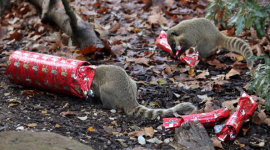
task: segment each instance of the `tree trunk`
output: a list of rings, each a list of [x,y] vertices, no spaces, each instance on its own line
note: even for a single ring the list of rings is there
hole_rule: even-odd
[[[1,18],[2,14],[7,7],[8,5],[9,7],[10,1],[11,0],[0,0],[0,16]]]
[[[86,47],[91,45],[97,48],[102,48],[105,46],[104,45],[100,39],[99,39],[94,30],[94,26],[91,24],[83,20],[76,14],[74,12],[70,6],[69,5],[69,1],[67,0],[63,0],[63,4],[61,0],[29,0],[31,3],[42,8],[42,14],[41,18],[42,22],[52,21],[60,27],[60,29],[68,35],[72,37],[73,41],[73,43],[77,43],[78,47],[82,49]]]

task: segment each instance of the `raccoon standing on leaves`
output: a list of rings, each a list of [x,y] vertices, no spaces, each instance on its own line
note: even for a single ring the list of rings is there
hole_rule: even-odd
[[[159,116],[162,117],[172,117],[190,113],[196,110],[196,107],[190,103],[186,102],[178,104],[172,108],[166,109],[151,109],[139,104],[136,99],[137,93],[137,87],[135,81],[130,78],[125,71],[125,70],[120,67],[116,66],[108,65],[99,65],[96,70],[91,87],[95,98],[99,98],[105,107],[111,109],[121,109],[127,114],[134,117],[143,118],[155,118]]]
[[[197,50],[201,58],[205,58],[209,56],[215,52],[219,48],[224,48],[231,51],[239,53],[246,59],[248,68],[251,69],[253,66],[253,61],[247,59],[251,56],[253,56],[253,53],[250,47],[247,43],[240,39],[235,37],[229,37],[222,34],[219,31],[209,20],[202,18],[194,18],[194,19],[182,21],[177,25],[171,28],[167,32],[167,39],[170,46],[174,54],[176,54],[177,47],[181,45],[181,49],[178,55],[178,57],[188,49],[196,44]]]

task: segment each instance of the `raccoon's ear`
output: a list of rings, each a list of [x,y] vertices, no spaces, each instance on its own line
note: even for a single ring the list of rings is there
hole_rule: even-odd
[[[171,35],[178,36],[178,35],[174,30],[173,32],[172,30]]]

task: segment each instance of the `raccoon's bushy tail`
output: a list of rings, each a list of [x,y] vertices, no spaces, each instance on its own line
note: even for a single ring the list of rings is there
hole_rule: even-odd
[[[176,116],[189,114],[196,110],[197,108],[192,104],[188,102],[184,102],[184,103],[177,104],[176,106],[166,109],[154,109],[148,108],[142,105],[140,105],[134,109],[133,110],[132,112],[129,112],[129,115],[133,116],[137,118],[137,117],[142,118],[155,118],[159,116],[162,117],[174,117]]]
[[[222,46],[228,50],[239,53],[246,59],[248,68],[251,69],[252,69],[254,62],[252,60],[248,60],[249,57],[253,56],[253,53],[251,48],[246,42],[241,39],[234,37],[226,37],[225,40],[226,41],[221,43],[223,43]]]

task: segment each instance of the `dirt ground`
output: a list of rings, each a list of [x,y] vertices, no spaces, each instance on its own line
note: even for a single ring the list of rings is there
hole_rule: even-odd
[[[10,131],[19,130],[18,127],[22,127],[26,130],[35,131],[48,131],[57,133],[74,139],[91,146],[95,149],[131,149],[137,147],[142,147],[150,149],[161,149],[165,144],[156,144],[148,143],[142,146],[138,143],[137,139],[130,138],[127,134],[137,129],[137,130],[144,127],[152,127],[156,129],[162,124],[162,120],[156,120],[136,119],[128,117],[122,112],[113,113],[109,110],[99,108],[99,105],[89,105],[89,101],[77,98],[38,90],[11,84],[7,79],[5,75],[1,74],[1,84],[0,93],[2,96],[0,99],[0,131]],[[139,89],[141,89],[140,96],[137,101],[141,102],[139,98],[143,98],[145,102],[156,100],[160,105],[160,107],[165,108],[172,106],[174,101],[179,100],[173,93],[179,93],[181,101],[188,101],[193,103],[198,106],[198,109],[204,105],[199,105],[200,99],[196,96],[206,94],[216,99],[214,106],[215,109],[220,108],[221,103],[224,101],[239,98],[240,92],[234,88],[245,86],[246,80],[240,76],[237,76],[230,80],[230,84],[223,84],[223,90],[219,92],[210,91],[202,92],[200,88],[191,90],[187,90],[180,88],[172,88],[168,85],[158,85],[146,86],[143,84],[138,84]],[[255,149],[249,143],[252,138],[264,139],[264,140],[268,141],[270,136],[268,125],[263,123],[260,126],[253,123],[249,123],[245,125],[250,130],[245,136],[241,131],[236,139],[240,142],[246,144],[245,149]],[[157,130],[153,136],[163,139],[169,138],[173,136],[173,132],[169,132],[164,137],[161,130]],[[224,144],[225,148],[234,149],[240,146],[229,141]],[[22,95],[22,90],[35,90],[34,94],[29,96]],[[135,76],[135,80],[147,80],[147,74],[143,74]],[[77,114],[64,117],[60,114],[69,110]],[[15,106],[11,106],[9,100],[14,99],[19,102],[14,102]],[[90,132],[86,130],[90,127],[94,127],[95,132]],[[213,128],[207,129],[209,135],[213,134]],[[87,115],[87,119],[83,121],[76,117],[83,117]],[[36,123],[36,126],[30,127],[32,123]],[[268,143],[264,148],[269,148],[269,143]],[[113,131],[119,134],[114,136]],[[224,71],[222,70],[215,70],[213,74],[217,71]],[[48,112],[43,113],[44,109]],[[112,128],[107,127],[112,126]]]

